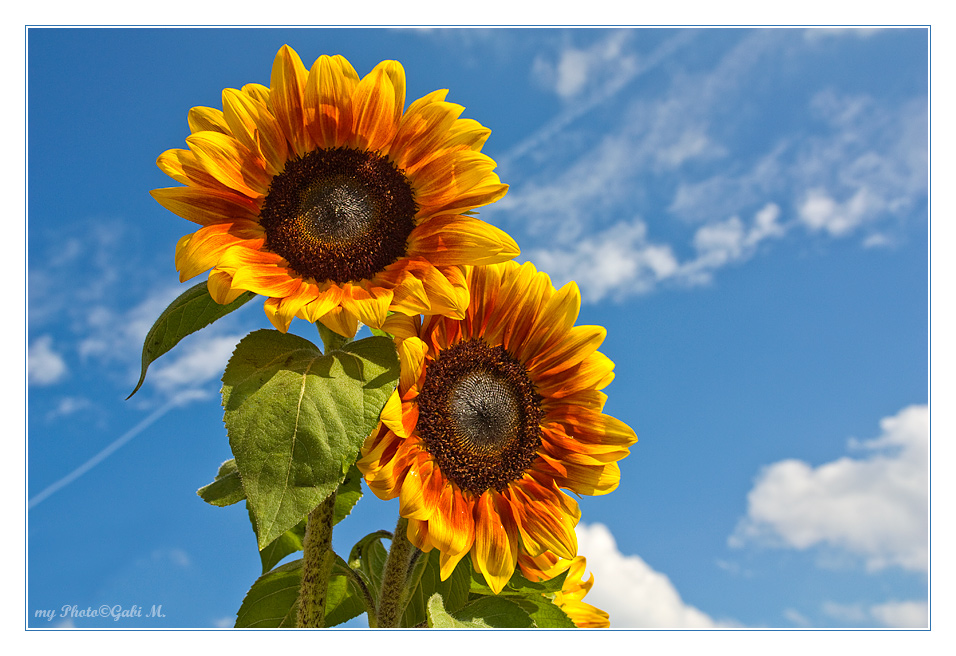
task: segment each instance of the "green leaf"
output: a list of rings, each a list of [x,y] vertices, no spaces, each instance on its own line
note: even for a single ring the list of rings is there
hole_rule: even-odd
[[[267,572],[288,555],[302,550],[303,546],[306,528],[306,520],[304,519],[295,526],[285,532],[259,552],[263,573]],[[250,520],[252,521],[252,514],[250,509]],[[250,506],[247,501],[247,508]]]
[[[237,614],[235,628],[272,628],[295,627],[296,623],[297,605],[301,576],[302,559],[281,566],[259,577],[246,595]]]
[[[400,367],[393,342],[377,336],[346,344],[342,349],[323,355],[315,345],[301,337],[272,330],[258,330],[240,341],[223,375],[224,420],[253,517],[260,550],[304,518],[338,486],[356,460],[361,444],[376,426],[381,410],[396,384]]]
[[[201,329],[237,309],[255,297],[252,292],[245,292],[228,305],[221,305],[215,302],[209,294],[205,281],[188,289],[170,304],[158,318],[147,334],[143,347],[140,379],[128,399],[138,391],[144,382],[149,365],[172,348],[185,337]]]
[[[267,572],[284,558],[290,554],[303,549],[307,519],[303,519],[292,528],[286,531],[275,540],[260,551],[260,556],[263,573]],[[343,482],[339,485],[335,503],[333,525],[338,523],[348,515],[362,495],[361,486],[361,474],[357,467],[353,465]],[[250,509],[250,521],[255,523]]]
[[[329,627],[337,625],[356,617],[366,611],[361,592],[351,578],[343,569],[348,566],[338,557],[337,562],[330,581],[326,598],[325,626]]]
[[[333,525],[338,523],[350,514],[353,508],[363,495],[361,485],[362,475],[358,468],[353,464],[346,476],[344,481],[339,485],[335,502]]]
[[[389,531],[379,530],[365,536],[354,545],[349,555],[348,566],[363,579],[373,599],[377,604],[381,587],[387,555],[387,551],[380,541],[384,539],[391,539],[392,535]]]
[[[368,328],[373,335],[383,337],[390,339],[393,339],[393,335],[381,329],[375,328],[369,326]]]
[[[482,574],[475,572],[470,567],[471,577],[471,595],[492,596],[515,596],[522,597],[533,594],[552,594],[560,591],[567,576],[567,571],[551,579],[538,582],[532,582],[523,577],[517,569],[512,577],[502,590],[496,595],[487,585]]]
[[[453,617],[461,622],[487,626],[494,628],[534,628],[534,623],[529,614],[512,600],[500,597],[482,597],[451,613]]]
[[[487,624],[480,620],[468,622],[464,622],[457,619],[446,611],[444,607],[442,597],[439,593],[435,593],[429,599],[426,605],[427,617],[427,624],[428,628],[492,628]]]
[[[536,628],[576,628],[574,622],[556,605],[549,599],[539,595],[531,594],[523,598],[511,597],[507,598],[524,610],[530,616]]]
[[[197,493],[203,500],[214,506],[223,507],[237,503],[245,499],[245,494],[234,458],[222,463],[213,482],[199,489]]]
[[[402,626],[415,627],[427,621],[427,603],[433,594],[437,593],[441,595],[445,610],[454,613],[468,602],[471,577],[469,572],[471,565],[467,557],[461,561],[446,581],[440,580],[440,559],[437,551],[433,550],[422,555],[427,561],[419,584],[411,594],[402,619]]]

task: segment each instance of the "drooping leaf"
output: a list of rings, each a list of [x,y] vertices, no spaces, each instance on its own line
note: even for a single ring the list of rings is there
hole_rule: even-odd
[[[132,397],[140,388],[144,382],[149,365],[172,348],[185,337],[201,329],[237,309],[255,297],[252,292],[245,292],[228,305],[221,305],[215,302],[209,294],[205,281],[188,289],[170,304],[162,313],[148,332],[143,345],[141,369],[141,375],[136,386],[127,399]]]
[[[372,337],[344,345],[342,349],[323,355],[315,345],[300,337],[271,330],[261,330],[251,333],[238,344],[223,377],[224,420],[243,485],[252,512],[260,550],[302,520],[338,486],[356,460],[360,446],[375,426],[382,408],[396,385],[399,369],[394,343],[384,338]]]
[[[297,604],[301,579],[302,560],[300,559],[283,565],[259,577],[246,595],[237,614],[235,628],[271,628],[296,627]]]
[[[246,497],[234,458],[222,463],[213,482],[199,489],[197,493],[203,500],[214,506],[223,507],[237,503]]]

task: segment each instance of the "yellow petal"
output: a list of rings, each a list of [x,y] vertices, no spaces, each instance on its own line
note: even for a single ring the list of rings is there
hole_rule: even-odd
[[[305,105],[309,113],[307,125],[310,133],[319,148],[333,148],[343,145],[351,133],[353,121],[351,97],[359,81],[359,77],[349,62],[340,55],[330,56],[322,55],[313,65],[308,76],[304,94]]]
[[[172,187],[153,190],[149,192],[157,202],[170,211],[190,221],[202,225],[231,222],[237,220],[256,221],[258,216],[258,205],[252,200],[237,193],[190,187]]]
[[[186,140],[195,156],[198,164],[211,176],[227,187],[254,199],[266,195],[272,178],[264,171],[264,162],[258,154],[252,152],[233,137],[216,132],[207,131],[191,134]]]
[[[214,108],[198,106],[190,109],[187,116],[187,121],[192,133],[204,131],[214,131],[226,134],[230,134],[230,128],[224,118],[222,111]]]
[[[512,259],[521,252],[515,241],[505,232],[491,225],[473,217],[461,215],[445,215],[431,218],[423,222],[412,231],[408,241],[408,253],[410,257],[419,256],[438,266],[471,265],[477,266],[497,263]]]
[[[494,490],[487,490],[477,500],[475,523],[475,542],[472,550],[473,562],[495,594],[499,593],[511,578],[516,565],[519,536],[507,503]]]
[[[405,95],[405,77],[404,70],[399,62],[386,60],[380,63],[357,84],[352,97],[353,124],[353,134],[349,144],[357,148],[374,151],[383,149],[395,136],[404,107]]]
[[[274,117],[265,105],[247,94],[234,89],[226,88],[222,94],[225,120],[229,125],[233,135],[252,152],[260,154],[265,163],[267,173],[273,177],[282,171],[288,158],[287,142]]]
[[[314,145],[306,129],[305,118],[303,110],[307,72],[297,53],[287,45],[283,45],[278,52],[274,61],[270,81],[271,93],[270,98],[279,126],[296,154],[301,157],[311,150]]]

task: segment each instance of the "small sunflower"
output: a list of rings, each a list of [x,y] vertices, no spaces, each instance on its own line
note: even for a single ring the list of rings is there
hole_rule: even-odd
[[[283,45],[274,60],[270,87],[254,84],[222,91],[223,110],[198,106],[189,111],[188,149],[168,149],[156,161],[165,174],[186,186],[153,190],[151,195],[167,209],[203,227],[178,242],[175,261],[182,282],[210,269],[208,286],[211,297],[224,305],[247,290],[267,297],[264,310],[275,327],[285,333],[294,317],[317,321],[346,336],[354,336],[358,322],[380,328],[389,312],[463,317],[469,296],[459,264],[478,265],[509,260],[520,251],[509,235],[465,213],[503,197],[507,189],[494,172],[495,162],[480,151],[491,131],[473,120],[458,118],[464,107],[444,101],[448,90],[435,91],[413,102],[405,112],[405,74],[399,62],[383,61],[361,80],[343,56],[321,56],[308,71],[292,48]]]
[[[638,439],[626,424],[601,412],[607,397],[600,391],[613,379],[613,363],[597,350],[607,332],[599,326],[574,326],[580,307],[580,293],[573,282],[556,291],[546,274],[537,272],[532,264],[505,263],[480,267],[463,267],[472,298],[464,318],[391,316],[383,328],[395,336],[402,367],[399,386],[383,410],[380,425],[365,442],[359,465],[371,490],[382,499],[400,498],[400,514],[408,520],[408,539],[421,550],[440,550],[441,577],[447,578],[464,555],[471,553],[473,564],[497,594],[520,564],[525,573],[542,573],[534,558],[574,558],[578,549],[574,529],[580,515],[577,503],[559,488],[590,495],[606,494],[617,487],[621,474],[617,463]]]

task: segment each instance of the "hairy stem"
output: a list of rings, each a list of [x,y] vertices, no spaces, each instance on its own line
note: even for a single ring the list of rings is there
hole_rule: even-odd
[[[412,553],[412,547],[407,537],[407,519],[400,517],[397,523],[384,569],[381,594],[379,599],[378,614],[378,626],[384,628],[393,628],[398,627],[404,610],[405,585],[408,574],[410,558]]]
[[[331,547],[332,529],[336,492],[334,492],[308,515],[303,546],[303,559],[302,574],[298,602],[297,626],[307,628],[319,628],[324,626],[326,601],[328,584],[335,561],[335,555]]]

